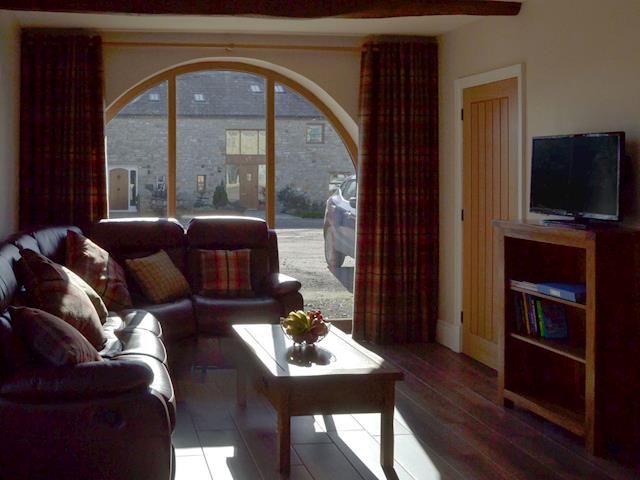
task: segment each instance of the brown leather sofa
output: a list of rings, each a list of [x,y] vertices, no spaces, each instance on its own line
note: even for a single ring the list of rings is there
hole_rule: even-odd
[[[172,478],[174,471],[171,436],[175,423],[175,396],[167,364],[168,360],[164,342],[179,345],[179,340],[205,335],[226,335],[232,323],[244,321],[274,322],[290,311],[303,308],[299,282],[279,273],[276,235],[262,220],[237,217],[211,217],[193,219],[186,231],[177,221],[170,219],[139,219],[105,220],[94,225],[86,234],[108,251],[123,265],[125,259],[145,256],[164,249],[193,285],[197,285],[198,270],[194,262],[193,249],[228,249],[247,248],[251,250],[252,284],[255,295],[248,298],[209,297],[196,294],[157,306],[146,301],[132,279],[127,279],[135,308],[111,313],[104,327],[108,342],[100,353],[107,362],[94,362],[73,367],[35,367],[29,364],[22,345],[13,331],[8,306],[20,302],[21,288],[12,269],[22,247],[35,250],[59,263],[64,263],[67,231],[76,227],[50,227],[16,234],[0,243],[0,479],[47,479],[68,478],[157,480]]]

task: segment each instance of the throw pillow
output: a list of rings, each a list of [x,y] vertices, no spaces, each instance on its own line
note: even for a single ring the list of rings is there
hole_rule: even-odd
[[[85,292],[93,305],[99,318],[101,323],[104,325],[108,316],[108,311],[103,301],[94,289],[79,276],[69,269],[63,266],[61,268],[68,277],[71,282]]]
[[[87,362],[102,360],[95,348],[74,328],[60,318],[38,309],[23,307],[10,307],[13,327],[24,340],[36,356],[45,363],[54,366],[74,365]]]
[[[155,303],[163,303],[190,295],[190,288],[184,276],[164,250],[160,251],[147,257],[126,260],[127,266],[140,287],[145,296],[151,301]]]
[[[66,249],[66,266],[88,283],[100,296],[108,310],[116,311],[132,306],[132,301],[127,286],[124,270],[111,256],[107,251],[77,232],[71,230],[67,231]]]
[[[106,340],[98,314],[86,293],[71,281],[60,265],[57,264],[40,254],[28,249],[20,250],[21,257],[16,264],[16,272],[25,288],[27,304],[45,311],[62,319],[78,330],[96,348],[101,349]]]
[[[251,252],[248,248],[238,250],[199,250],[200,264],[201,294],[208,294],[212,293],[221,295],[238,296],[246,295],[252,293],[251,280]]]

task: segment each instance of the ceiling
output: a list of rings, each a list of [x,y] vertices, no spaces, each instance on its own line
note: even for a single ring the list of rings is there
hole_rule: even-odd
[[[486,17],[479,16],[457,15],[388,18],[380,19],[350,19],[334,18],[312,19],[294,19],[218,16],[137,15],[117,14],[98,14],[13,11],[13,13],[22,27],[87,28],[105,31],[158,32],[245,34],[324,35],[351,36],[358,37],[375,34],[438,35]]]

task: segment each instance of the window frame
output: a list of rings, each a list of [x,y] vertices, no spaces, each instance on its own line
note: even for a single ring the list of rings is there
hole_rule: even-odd
[[[266,219],[270,227],[275,226],[275,116],[275,84],[281,84],[295,92],[315,106],[325,116],[325,123],[330,123],[341,139],[355,166],[358,153],[357,144],[344,125],[332,110],[315,94],[306,87],[286,75],[268,68],[238,61],[203,61],[177,66],[156,74],[140,82],[117,98],[105,111],[105,124],[115,117],[118,113],[138,96],[146,93],[152,88],[166,81],[168,85],[167,98],[167,133],[168,167],[166,188],[167,208],[167,216],[175,216],[177,207],[176,190],[177,155],[176,148],[177,101],[176,94],[176,78],[181,75],[204,71],[233,71],[263,77],[265,89],[260,92],[265,94],[266,143],[265,147],[267,183],[266,200]]]

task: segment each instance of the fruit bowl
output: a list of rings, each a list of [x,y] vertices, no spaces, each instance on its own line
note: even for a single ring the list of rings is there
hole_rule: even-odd
[[[321,311],[310,311],[306,312],[299,310],[291,313],[287,317],[282,319],[280,323],[284,333],[289,338],[297,345],[313,345],[327,337],[331,327],[331,323],[324,321]]]

